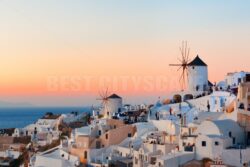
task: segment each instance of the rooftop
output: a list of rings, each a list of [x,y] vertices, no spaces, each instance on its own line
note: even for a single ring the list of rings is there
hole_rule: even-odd
[[[198,55],[197,55],[194,60],[189,63],[188,66],[207,66],[207,64],[202,61]]]
[[[85,127],[77,128],[75,130],[77,135],[86,135],[86,136],[90,135],[91,131],[89,126],[83,126]]]
[[[42,119],[57,119],[62,115],[46,115],[41,118]]]
[[[121,97],[116,94],[113,94],[111,95],[107,98],[116,99],[121,99]]]

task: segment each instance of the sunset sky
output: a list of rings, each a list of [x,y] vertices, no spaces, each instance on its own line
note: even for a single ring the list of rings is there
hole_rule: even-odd
[[[223,80],[227,72],[242,71],[240,70],[250,71],[250,1],[220,0],[211,0],[207,1],[199,0],[176,0],[172,1],[162,0],[79,0],[72,1],[60,0],[0,0],[0,9],[0,101],[15,103],[28,103],[40,106],[80,106],[98,104],[96,100],[99,91],[107,87],[125,98],[125,102],[155,102],[158,96],[166,96],[168,92],[178,90],[178,73],[175,67],[169,67],[169,63],[177,63],[180,56],[179,47],[183,40],[187,40],[190,48],[190,58],[194,58],[198,54],[208,64],[209,78],[212,82]],[[156,79],[167,79],[165,89],[156,88]],[[125,78],[129,82],[125,88],[114,82]],[[153,82],[154,88],[145,87],[143,81],[148,79]],[[102,82],[105,78],[111,79],[113,86]],[[141,84],[135,85],[135,80],[140,80]],[[86,85],[86,80],[90,81],[90,85]],[[114,85],[119,85],[116,89]]]

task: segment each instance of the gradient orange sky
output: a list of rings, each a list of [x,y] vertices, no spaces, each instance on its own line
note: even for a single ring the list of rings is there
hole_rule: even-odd
[[[141,84],[137,89],[133,88],[134,85],[130,83],[126,90],[115,90],[124,97],[126,102],[154,102],[158,96],[164,96],[170,91],[179,89],[176,85],[179,73],[172,67],[167,64],[178,62],[177,58],[180,54],[179,50],[182,40],[187,40],[191,50],[190,55],[191,59],[198,54],[208,64],[209,78],[212,82],[223,80],[227,72],[242,71],[240,70],[250,71],[250,58],[249,54],[250,34],[250,2],[243,1],[223,0],[219,2],[215,0],[207,2],[195,0],[188,1],[169,1],[131,0],[123,1],[119,0],[101,1],[94,0],[90,1],[57,1],[45,0],[39,1],[17,0],[10,1],[4,0],[0,2],[0,79],[0,101],[17,102],[26,102],[36,105],[89,105],[97,103],[95,99],[98,95],[98,91],[102,88],[96,83],[103,77],[117,78],[126,76],[139,78],[148,77],[154,78],[165,76],[170,80],[166,90],[160,90],[154,89],[146,91]],[[77,90],[65,90],[59,89],[51,91],[48,87],[48,78],[54,77],[59,79],[65,77],[90,77],[94,78],[90,90],[83,89]]]

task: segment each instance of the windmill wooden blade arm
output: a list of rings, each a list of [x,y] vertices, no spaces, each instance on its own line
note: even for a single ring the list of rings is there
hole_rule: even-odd
[[[182,64],[169,64],[169,66],[182,66]]]
[[[183,67],[180,67],[176,70],[178,71]]]

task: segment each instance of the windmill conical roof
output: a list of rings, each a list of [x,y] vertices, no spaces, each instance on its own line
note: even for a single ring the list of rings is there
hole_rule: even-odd
[[[116,99],[121,99],[121,97],[116,94],[113,94],[111,95],[107,98]]]
[[[203,62],[203,59],[202,61],[198,55],[197,55],[194,60],[189,63],[188,66],[207,66],[207,64]]]

